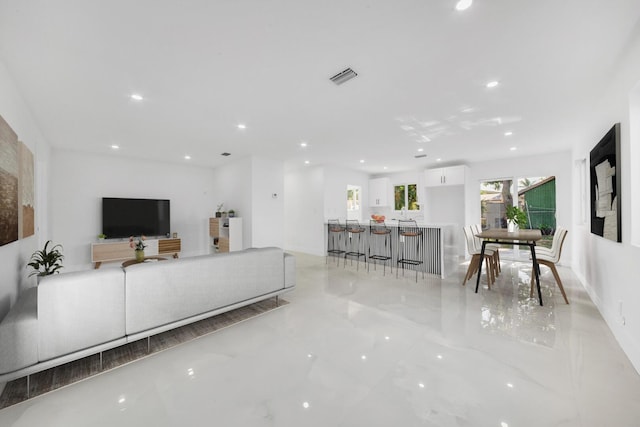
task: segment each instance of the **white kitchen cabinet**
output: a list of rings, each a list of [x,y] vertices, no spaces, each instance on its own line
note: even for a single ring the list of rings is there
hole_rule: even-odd
[[[427,169],[425,172],[425,182],[427,187],[454,185],[464,185],[467,166],[463,165],[454,166],[432,169]]]
[[[369,180],[369,207],[382,206],[389,206],[389,196],[390,182],[389,178],[378,178]]]

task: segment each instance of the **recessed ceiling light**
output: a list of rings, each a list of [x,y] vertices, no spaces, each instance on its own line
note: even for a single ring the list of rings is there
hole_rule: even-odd
[[[189,155],[185,155],[184,158],[186,160],[190,160],[191,158],[191,156]]]
[[[517,147],[512,147],[511,146],[510,151],[516,151],[517,149]]]
[[[504,133],[504,136],[509,136],[513,135],[513,132],[512,131],[508,131]]]
[[[497,81],[491,81],[486,84],[487,89],[488,88],[493,88],[497,86],[498,86],[499,82]]]
[[[134,94],[131,94],[130,98],[136,101],[140,101],[144,99],[142,95],[136,93],[132,93]]]
[[[241,123],[242,124],[238,124],[237,127],[239,129],[246,129],[246,125]]]
[[[418,152],[422,152],[425,150],[422,148],[418,148],[417,152],[418,150]]]
[[[304,148],[305,147],[307,147],[307,143],[306,142],[302,142],[301,141],[300,146]]]
[[[436,161],[437,162],[441,162],[442,159],[441,158],[437,158]]]
[[[387,170],[389,168],[387,166],[383,166],[383,170]]]
[[[114,150],[118,150],[120,148],[119,145],[114,144],[110,146],[112,147],[111,148]]]
[[[362,159],[358,162],[363,163],[366,161],[363,159]]]
[[[310,161],[309,160],[305,160],[304,163],[308,165],[309,163],[310,165]]]
[[[475,109],[472,107],[466,107],[460,110],[462,111],[460,112],[465,113],[470,113],[474,111]]]
[[[472,4],[473,0],[459,0],[456,5],[456,10],[461,11],[468,9]]]

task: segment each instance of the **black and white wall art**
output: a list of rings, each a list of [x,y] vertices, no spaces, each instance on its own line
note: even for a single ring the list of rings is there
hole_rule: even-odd
[[[621,211],[620,136],[620,124],[618,123],[613,126],[593,149],[590,154],[591,229],[592,233],[617,242],[621,242]]]

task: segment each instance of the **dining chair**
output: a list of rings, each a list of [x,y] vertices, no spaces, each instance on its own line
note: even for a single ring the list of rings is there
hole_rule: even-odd
[[[464,279],[463,280],[462,285],[464,286],[468,280],[472,278],[478,271],[480,262],[481,247],[477,249],[475,238],[475,233],[472,226],[464,226],[463,231],[465,236],[468,254],[471,255],[471,260]],[[489,289],[491,289],[491,285],[495,282],[495,268],[493,260],[494,258],[493,250],[485,248],[485,257],[484,259],[486,267],[485,272],[487,276],[487,281]]]
[[[493,256],[495,265],[497,268],[497,276],[501,271],[501,263],[500,259],[499,250],[500,244],[488,243],[485,248],[493,251]],[[482,243],[481,239],[475,236],[483,231],[480,224],[475,224],[471,226],[474,233],[474,237],[477,249],[481,250]]]
[[[536,259],[538,263],[538,269],[541,264],[549,267],[563,296],[563,297],[567,305],[569,302],[561,280],[557,270],[556,265],[559,261],[561,255],[563,243],[564,243],[568,230],[561,228],[557,228],[552,245],[551,249],[548,249],[540,247],[535,247]],[[532,270],[530,285],[530,297],[533,297],[534,293],[534,279],[535,275]]]

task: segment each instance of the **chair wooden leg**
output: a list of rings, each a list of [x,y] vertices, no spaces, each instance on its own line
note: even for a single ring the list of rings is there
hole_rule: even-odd
[[[534,294],[534,287],[535,277],[535,273],[533,265],[532,264],[532,268],[530,282],[530,298],[533,298]]]
[[[550,262],[543,261],[539,261],[538,268],[539,272],[540,265],[545,265],[550,268],[551,271],[561,292],[566,304],[569,304],[569,302],[561,280],[554,263]],[[530,297],[533,298],[534,294],[534,287],[535,273],[532,268],[530,284]]]
[[[501,270],[501,265],[500,260],[499,249],[496,248],[494,254],[497,266],[498,271],[500,274]]]
[[[462,283],[463,286],[465,286],[467,281],[470,280],[477,271],[477,266],[479,258],[479,256],[477,255],[473,255],[472,257],[468,268],[464,279]]]
[[[494,278],[493,266],[491,265],[490,264],[490,257],[485,257],[485,262],[487,278],[488,287],[489,291],[491,289],[491,285],[493,284],[495,279]]]
[[[569,304],[567,297],[560,278],[554,263],[550,263],[548,264],[547,264],[550,268],[553,274],[558,286],[559,287],[564,299],[567,305],[568,304]]]

